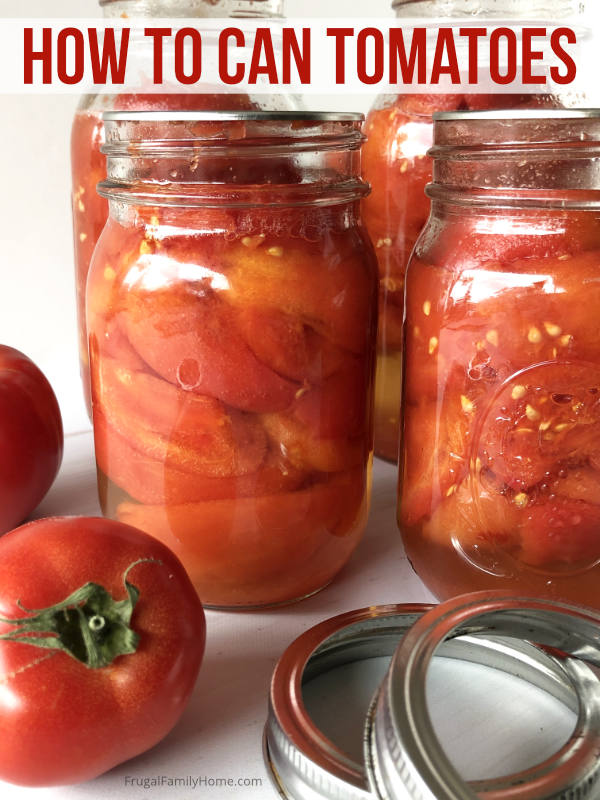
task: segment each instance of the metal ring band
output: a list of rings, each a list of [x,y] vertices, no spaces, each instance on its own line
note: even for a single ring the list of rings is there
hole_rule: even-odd
[[[465,800],[482,797],[492,800],[541,800],[598,797],[598,780],[600,773],[600,689],[597,675],[585,663],[600,665],[600,613],[547,601],[511,597],[504,592],[482,592],[448,601],[424,615],[405,636],[396,653],[369,720],[367,767],[381,799],[400,796],[408,790],[412,797],[422,800]],[[514,637],[542,645],[578,695],[578,717],[575,730],[566,744],[551,758],[521,773],[468,784],[462,780],[446,756],[434,731],[426,706],[425,677],[432,658],[446,640],[465,635],[472,637],[502,637],[510,648]]]
[[[264,743],[265,761],[277,789],[284,798],[342,798],[346,800],[365,800],[373,797],[363,765],[357,763],[335,746],[314,724],[303,703],[302,687],[308,680],[333,668],[363,658],[393,654],[401,638],[407,636],[414,625],[431,606],[416,604],[363,609],[338,616],[314,627],[301,636],[286,650],[275,669],[271,686],[269,716],[265,730]],[[524,642],[510,642],[492,637],[484,639],[465,637],[445,643],[439,655],[474,662],[518,676],[550,694],[573,711],[578,711],[578,699],[572,684],[556,661],[537,648]]]

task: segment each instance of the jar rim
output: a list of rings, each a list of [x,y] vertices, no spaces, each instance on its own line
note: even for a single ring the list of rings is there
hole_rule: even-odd
[[[415,3],[427,3],[432,6],[436,5],[437,0],[392,0],[391,7],[393,11],[401,7],[403,7]],[[485,15],[477,12],[476,16],[483,16]],[[106,1],[110,2],[113,0],[108,0]]]
[[[278,121],[305,122],[364,122],[365,114],[357,112],[292,111],[276,111],[226,110],[222,111],[114,111],[104,112],[103,117],[104,122],[116,121],[183,122],[255,121],[262,122]]]
[[[598,209],[600,202],[600,109],[588,108],[566,109],[538,109],[462,112],[443,112],[434,115],[433,147],[428,151],[433,160],[433,183],[425,190],[429,197],[469,205],[520,208]]]
[[[600,108],[583,108],[581,109],[509,109],[480,111],[474,110],[434,112],[433,117],[435,122],[441,121],[500,120],[509,120],[515,122],[522,120],[587,119],[600,119]],[[416,0],[407,0],[408,3]]]
[[[215,207],[226,205],[249,208],[257,204],[256,192],[259,185],[266,190],[261,196],[260,205],[289,206],[344,204],[359,199],[368,192],[368,185],[359,178],[359,150],[365,138],[361,130],[363,115],[354,113],[319,112],[233,111],[121,111],[104,113],[106,134],[102,152],[107,155],[107,179],[98,185],[98,192],[109,199],[146,205],[196,206]],[[157,182],[155,165],[161,161],[170,166]],[[260,164],[268,164],[272,179],[265,181],[260,177]],[[214,169],[216,158],[228,167],[216,179]]]

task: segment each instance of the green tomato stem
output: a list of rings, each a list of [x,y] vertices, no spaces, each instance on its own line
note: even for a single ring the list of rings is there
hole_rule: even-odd
[[[135,653],[139,642],[139,635],[129,626],[133,610],[139,598],[139,590],[126,579],[132,568],[141,563],[162,563],[154,559],[140,559],[130,564],[124,573],[123,580],[127,597],[119,601],[115,600],[103,586],[92,582],[86,583],[61,602],[44,609],[25,609],[19,600],[17,605],[32,616],[13,619],[0,617],[0,623],[13,626],[14,630],[0,635],[0,640],[15,641],[41,648],[63,651],[91,669],[103,668],[120,656]]]

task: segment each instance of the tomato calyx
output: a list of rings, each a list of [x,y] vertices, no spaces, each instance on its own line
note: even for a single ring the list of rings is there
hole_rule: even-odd
[[[62,601],[45,609],[26,609],[19,600],[16,605],[31,616],[13,619],[0,617],[0,623],[14,626],[14,630],[0,634],[0,640],[14,641],[42,648],[65,652],[89,668],[96,669],[107,666],[120,656],[135,653],[139,642],[139,635],[130,626],[131,617],[140,594],[138,589],[127,580],[127,575],[135,565],[146,562],[162,563],[153,559],[140,559],[130,564],[124,573],[123,580],[127,596],[124,600],[115,600],[102,585],[92,582],[86,583]]]

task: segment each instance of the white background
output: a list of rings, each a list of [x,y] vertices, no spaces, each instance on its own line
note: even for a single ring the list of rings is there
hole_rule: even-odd
[[[318,621],[350,608],[385,603],[432,600],[406,561],[395,523],[396,474],[393,467],[376,464],[372,509],[367,534],[348,567],[327,590],[297,606],[254,615],[209,614],[208,647],[198,686],[181,723],[158,748],[91,783],[67,789],[29,790],[0,785],[2,800],[106,800],[205,797],[209,800],[268,800],[276,795],[266,783],[259,738],[266,713],[266,694],[271,670],[284,648],[299,633]],[[69,135],[76,98],[68,96],[10,97],[1,97],[0,140],[0,341],[26,351],[45,371],[59,397],[68,431],[89,428],[78,383],[75,379],[78,370],[71,233]],[[65,464],[58,482],[37,512],[38,516],[65,513],[97,513],[91,434],[68,437]],[[523,727],[524,704],[515,696],[511,705],[503,692],[487,693],[507,713],[503,728],[492,713],[477,719],[478,701],[471,692],[457,707],[470,713],[461,730],[474,731],[478,741],[461,737],[455,711],[446,714],[455,748],[478,763],[486,737],[479,735],[482,720],[488,717],[492,728],[502,731],[513,752],[533,754],[534,734]],[[254,791],[154,792],[124,788],[125,775],[184,774],[215,776],[261,776],[265,787]],[[287,16],[392,16],[387,0],[287,0]],[[17,16],[74,18],[98,15],[96,0],[0,0],[0,16]],[[371,99],[343,94],[320,101],[320,109],[367,110]],[[556,731],[554,723],[539,727],[536,720],[535,731]],[[519,731],[510,726],[518,719]]]
[[[69,145],[70,127],[77,100],[75,96],[1,96],[0,129],[0,343],[9,344],[25,352],[44,370],[59,399],[67,429],[72,431],[89,427],[80,391],[73,391],[72,373],[78,371],[70,197],[70,176]],[[390,0],[286,0],[285,11],[289,17],[344,16],[392,17]],[[96,0],[0,0],[0,17],[58,17],[63,18],[98,17],[100,13]],[[342,92],[335,97],[313,98],[310,102],[315,110],[368,110],[372,100],[368,96],[354,97]]]

